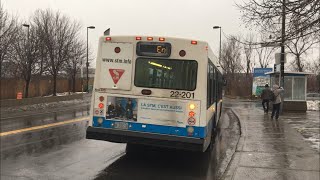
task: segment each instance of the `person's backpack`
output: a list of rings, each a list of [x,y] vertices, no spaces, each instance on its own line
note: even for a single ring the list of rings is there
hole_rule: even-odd
[[[274,102],[275,100],[276,102],[276,97],[273,91],[271,91],[270,96],[270,100]]]

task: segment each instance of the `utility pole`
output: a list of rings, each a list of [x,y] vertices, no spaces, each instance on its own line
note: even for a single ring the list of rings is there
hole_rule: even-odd
[[[28,72],[29,70],[31,71],[30,59],[29,60],[30,56],[30,45],[29,41],[30,41],[29,37],[30,39],[29,35],[30,25],[28,24],[23,24],[23,27],[26,27],[28,31],[27,38],[26,47],[27,45],[27,62],[29,63],[28,68]],[[30,78],[29,80],[30,76],[28,79],[29,79],[25,85],[25,98],[29,97],[28,96],[29,86]],[[30,70],[29,68],[30,65]]]
[[[280,66],[280,86],[283,87],[284,85],[284,65],[285,51],[284,47],[285,41],[285,20],[286,16],[285,7],[285,0],[283,0],[282,9],[282,25],[281,42],[281,49]]]
[[[279,79],[280,83],[279,82],[281,88],[282,86],[284,89],[284,70],[285,52],[285,20],[286,16],[285,7],[285,0],[283,0],[282,5],[282,23],[281,44],[281,48],[280,65],[280,75]],[[281,96],[282,103],[281,104],[280,111],[282,114],[283,108],[284,98],[285,97]]]

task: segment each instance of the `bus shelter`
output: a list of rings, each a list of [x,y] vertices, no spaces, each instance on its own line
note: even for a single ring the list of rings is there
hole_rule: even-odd
[[[287,111],[304,112],[307,110],[306,96],[307,86],[307,75],[309,75],[313,73],[299,72],[289,72],[285,71],[284,74],[284,94],[283,111]],[[270,76],[270,81],[271,87],[275,84],[279,85],[279,81],[280,73],[278,72],[269,72],[265,74],[271,75]]]

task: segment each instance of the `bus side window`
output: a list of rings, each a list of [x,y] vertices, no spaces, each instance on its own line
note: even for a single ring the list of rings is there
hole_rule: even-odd
[[[208,64],[207,79],[207,108],[208,108],[214,103],[215,97],[215,79],[216,79],[215,75],[215,71],[213,63],[212,63],[209,58],[208,60]]]
[[[210,61],[208,61],[207,72],[207,108],[211,107],[210,106],[211,93],[210,92],[211,88],[210,73]]]

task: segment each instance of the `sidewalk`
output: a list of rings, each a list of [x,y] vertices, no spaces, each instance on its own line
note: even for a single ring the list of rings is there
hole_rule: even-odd
[[[302,136],[286,122],[280,117],[278,121],[270,119],[270,114],[264,114],[258,102],[241,102],[234,100],[228,100],[225,106],[231,108],[240,121],[242,133],[236,151],[223,179],[249,180],[266,179],[271,180],[276,179],[319,180],[320,176],[319,161],[319,153],[315,150],[311,148],[310,144],[304,141]]]

